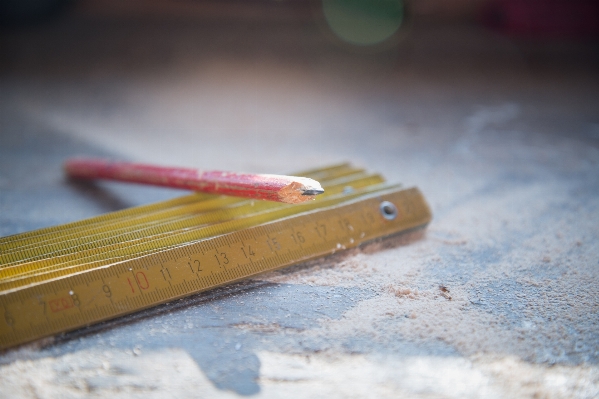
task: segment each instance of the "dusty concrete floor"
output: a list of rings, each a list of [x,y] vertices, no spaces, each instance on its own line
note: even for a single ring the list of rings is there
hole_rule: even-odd
[[[0,99],[0,234],[7,235],[175,196],[177,192],[112,184],[77,186],[64,182],[59,165],[65,157],[76,154],[103,155],[168,164],[265,172],[285,172],[348,160],[384,174],[391,181],[420,186],[432,206],[434,219],[424,235],[395,238],[354,251],[197,296],[98,327],[0,354],[0,398],[147,397],[293,397],[590,398],[599,396],[599,84],[597,48],[587,44],[523,42],[499,37],[476,27],[414,24],[396,50],[375,54],[354,53],[330,43],[303,13],[274,12],[275,17],[228,19],[219,14],[206,16],[99,10],[90,6],[60,20],[40,27],[2,33]]]

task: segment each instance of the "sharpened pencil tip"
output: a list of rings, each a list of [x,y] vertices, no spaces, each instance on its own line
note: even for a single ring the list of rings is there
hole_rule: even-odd
[[[316,195],[324,192],[324,191],[319,182],[309,178],[293,176],[285,176],[285,179],[290,180],[291,182],[278,191],[279,201],[281,202],[297,204],[309,201],[314,200]]]
[[[324,189],[307,189],[302,192],[302,195],[312,195],[310,196],[322,194],[324,193]]]

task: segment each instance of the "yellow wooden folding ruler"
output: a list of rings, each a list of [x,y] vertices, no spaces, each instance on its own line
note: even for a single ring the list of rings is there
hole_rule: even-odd
[[[0,348],[5,348],[130,313],[261,273],[330,254],[388,235],[424,226],[431,220],[431,212],[418,188],[403,189],[399,186],[386,184],[381,176],[344,164],[296,174],[320,180],[326,192],[310,203],[294,205],[196,193],[171,200],[112,213],[73,223],[0,238]]]

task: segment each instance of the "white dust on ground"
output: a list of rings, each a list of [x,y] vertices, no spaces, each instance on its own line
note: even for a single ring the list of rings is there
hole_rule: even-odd
[[[572,367],[560,366],[547,370],[543,367],[523,362],[514,357],[493,358],[481,356],[471,360],[459,357],[414,356],[401,359],[380,357],[374,359],[363,355],[343,356],[332,356],[322,355],[312,356],[260,353],[263,369],[260,381],[266,395],[276,393],[272,397],[282,397],[291,394],[297,397],[364,398],[493,398],[516,397],[547,398],[592,398],[599,394],[599,370],[595,367]]]
[[[599,368],[586,366],[556,366],[549,368],[524,362],[515,357],[476,356],[472,358],[437,356],[408,356],[401,359],[390,357],[323,353],[307,355],[266,352],[258,352],[261,365],[259,381],[261,389],[255,398],[279,398],[283,397],[306,398],[322,397],[333,398],[445,398],[449,399],[486,398],[533,398],[554,399],[579,398],[590,399],[599,396]],[[34,360],[17,360],[13,364],[0,367],[0,398],[46,399],[111,398],[142,398],[147,399],[169,397],[184,398],[240,397],[230,392],[217,390],[210,382],[187,353],[178,349],[165,349],[158,351],[146,351],[135,348],[125,351],[85,351]]]
[[[54,358],[50,357],[34,360],[18,360],[11,364],[0,368],[0,398],[46,398],[50,399],[91,398],[103,398],[109,396],[113,398],[142,398],[146,399],[170,397],[183,398],[211,397],[219,393],[221,397],[234,396],[218,391],[203,374],[193,360],[186,352],[176,349],[145,353],[135,348],[127,351],[82,351]]]

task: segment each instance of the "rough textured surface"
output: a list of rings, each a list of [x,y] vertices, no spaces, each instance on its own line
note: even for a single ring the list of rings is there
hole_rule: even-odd
[[[433,208],[434,220],[425,233],[394,238],[306,265],[302,265],[57,338],[0,354],[0,397],[42,398],[119,397],[283,397],[445,397],[593,398],[599,396],[599,176],[599,80],[596,48],[575,44],[544,44],[510,41],[473,27],[415,26],[395,51],[375,55],[353,54],[326,42],[317,29],[300,16],[264,24],[249,19],[233,22],[173,13],[166,21],[154,14],[82,8],[54,24],[4,34],[0,84],[0,234],[7,235],[179,195],[173,191],[108,183],[76,185],[63,181],[60,166],[65,157],[79,154],[121,157],[136,161],[279,174],[350,159],[393,180],[421,188]]]

